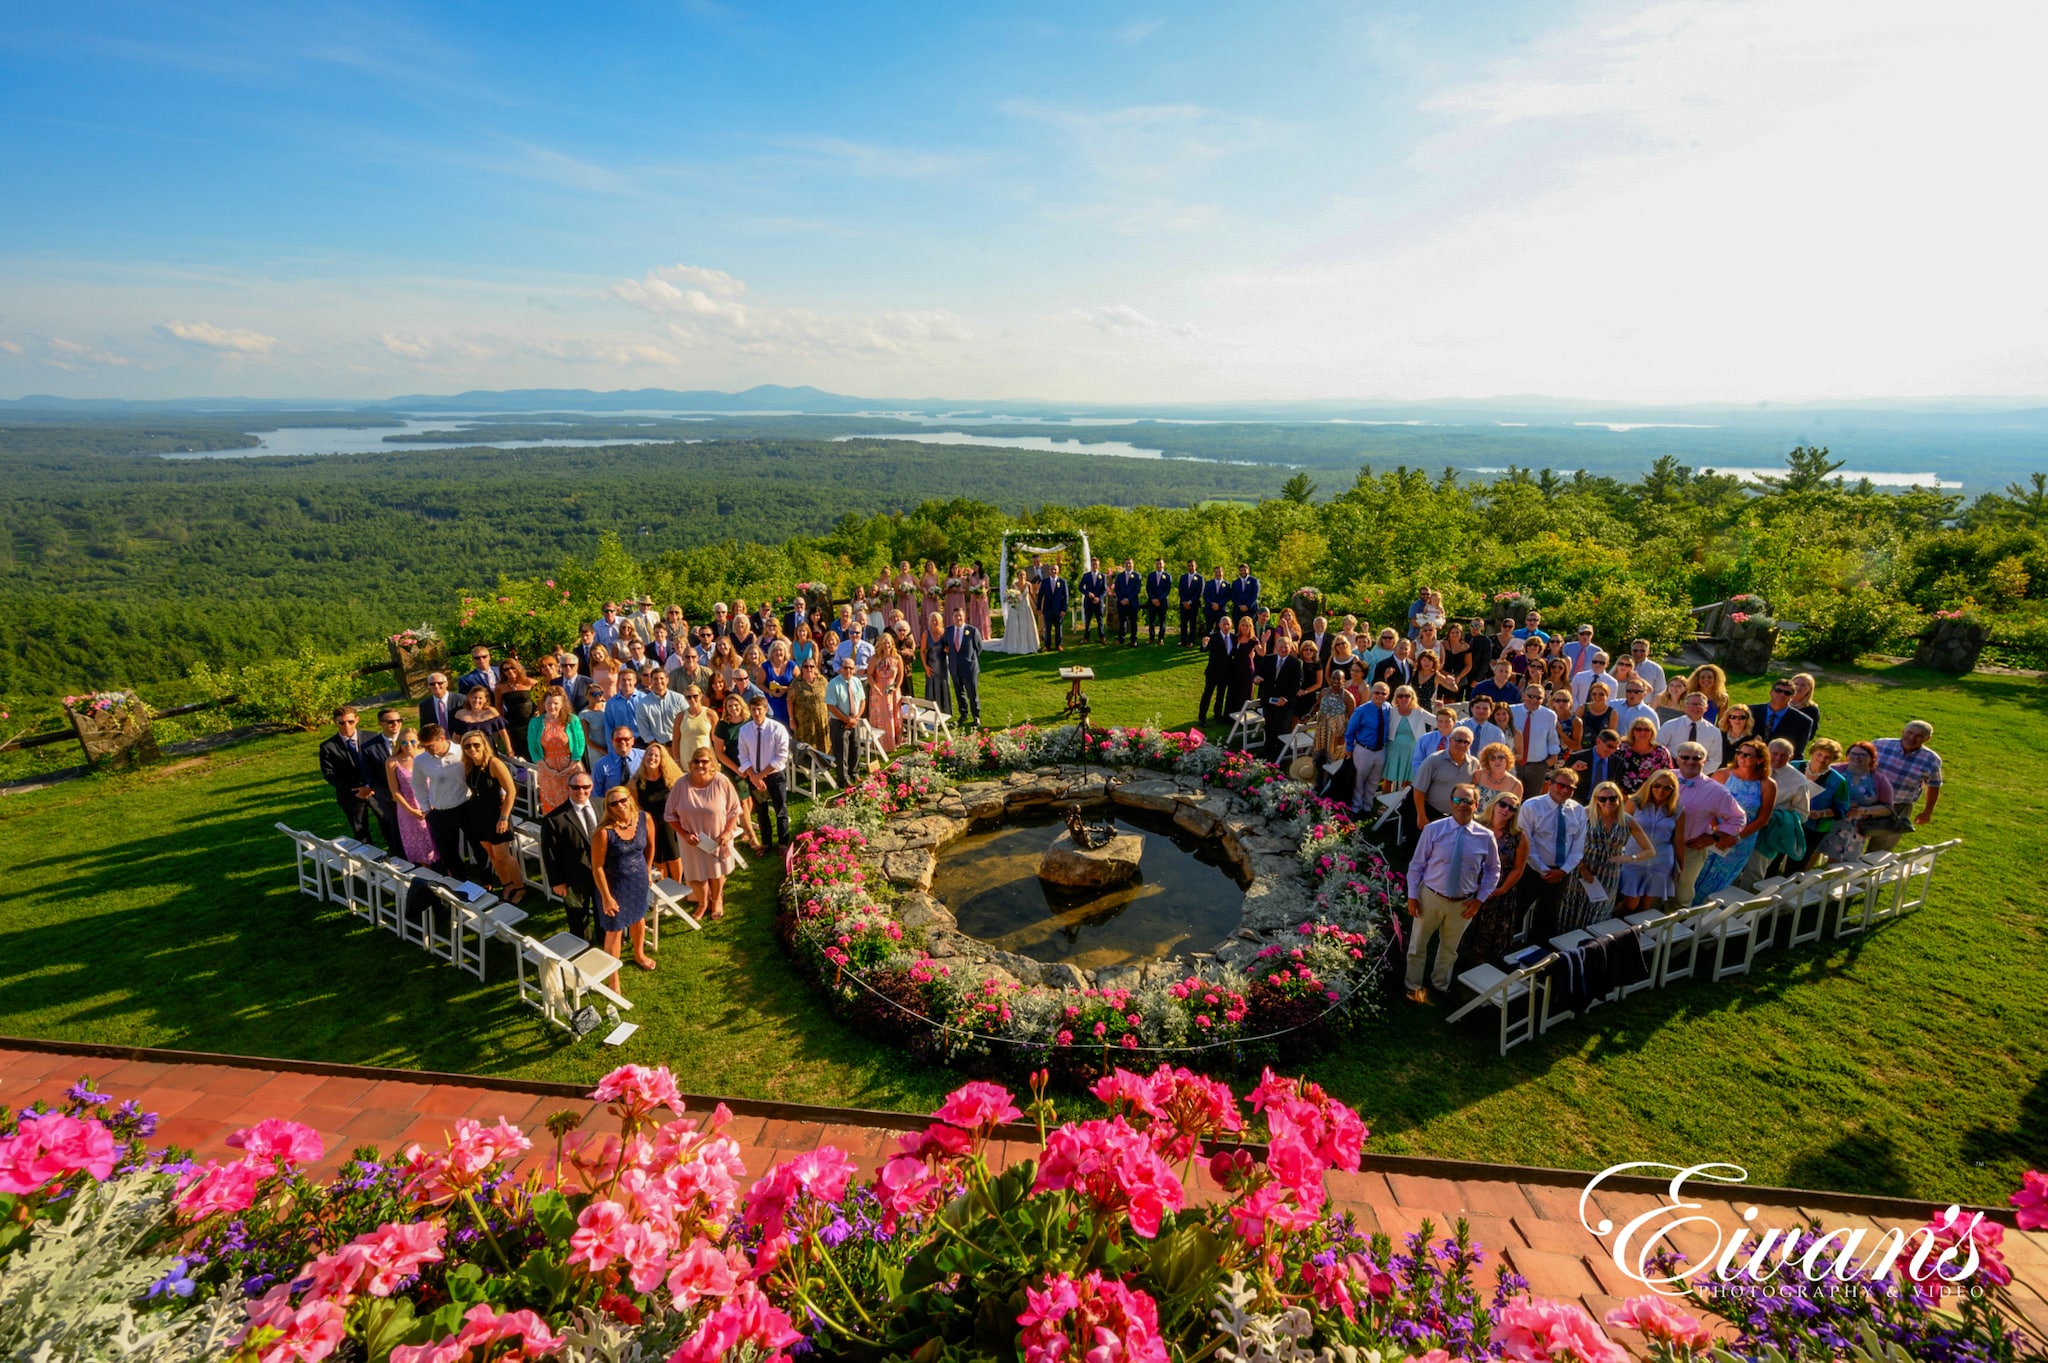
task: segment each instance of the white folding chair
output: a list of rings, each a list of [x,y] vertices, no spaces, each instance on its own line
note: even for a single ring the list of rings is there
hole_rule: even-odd
[[[1669,928],[1680,920],[1677,912],[1651,911],[1647,918],[1632,914],[1623,922],[1636,929],[1645,954],[1645,974],[1642,980],[1620,987],[1621,998],[1658,986],[1669,947]]]
[[[377,849],[344,836],[327,842],[320,853],[326,869],[326,881],[329,901],[341,905],[354,916],[373,919],[369,876],[364,863]]]
[[[515,783],[515,797],[514,812],[515,816],[528,819],[535,819],[545,812],[538,808],[538,779],[536,766],[528,760],[514,756],[506,759]]]
[[[1867,853],[1857,860],[1841,863],[1849,873],[1842,898],[1838,901],[1834,936],[1836,940],[1863,932],[1871,926],[1878,899],[1892,880],[1896,858],[1892,852]]]
[[[1293,730],[1283,736],[1280,742],[1279,761],[1283,767],[1296,757],[1310,752],[1313,747],[1314,735],[1312,730],[1302,727]]]
[[[377,926],[394,933],[400,933],[403,901],[417,867],[399,857],[388,857],[382,861],[370,863],[372,898],[372,920]]]
[[[818,799],[821,784],[834,790],[839,788],[836,772],[829,755],[807,744],[799,742],[793,744],[792,763],[797,781],[804,782],[807,797],[812,800]]]
[[[1373,796],[1373,803],[1379,812],[1369,831],[1375,832],[1388,823],[1398,820],[1400,808],[1405,800],[1411,799],[1408,788],[1403,788]]]
[[[881,731],[864,719],[859,726],[857,745],[857,762],[864,772],[870,763],[886,764],[889,755],[883,746]]]
[[[466,898],[444,879],[436,887],[436,896],[449,911],[445,926],[435,917],[430,916],[427,923],[427,948],[430,954],[476,974],[481,978],[482,941],[490,928],[485,916],[501,902],[487,892],[474,899]]]
[[[1223,745],[1227,749],[1234,744],[1247,752],[1254,743],[1263,745],[1266,737],[1266,727],[1263,711],[1255,700],[1248,703],[1232,716],[1232,725]]]
[[[908,722],[912,736],[926,738],[936,741],[942,738],[949,741],[953,738],[951,715],[934,701],[918,697],[905,697],[901,711]]]
[[[319,839],[307,831],[296,830],[278,821],[274,826],[293,841],[295,854],[295,871],[300,892],[318,900],[324,900],[326,896],[324,863],[318,854]]]
[[[581,1006],[585,993],[595,993],[622,1009],[631,1010],[632,1003],[603,982],[620,968],[620,960],[565,931],[542,942],[522,934],[516,936],[518,983],[521,1000],[539,1009],[548,1021],[568,1029],[570,1016]],[[536,968],[533,983],[528,985],[526,968],[530,964]]]
[[[1748,973],[1756,953],[1764,919],[1776,902],[1772,897],[1758,897],[1731,905],[1705,932],[1698,942],[1702,949],[1709,939],[1714,943],[1714,959],[1710,974],[1710,983]]]
[[[548,875],[542,851],[541,829],[538,823],[528,820],[515,818],[510,827],[511,838],[509,848],[515,860],[521,867],[523,879],[528,886],[538,887],[543,894],[551,898],[555,897],[548,883]]]
[[[1658,987],[1663,988],[1673,981],[1692,977],[1699,962],[1702,933],[1720,916],[1728,912],[1728,906],[1712,901],[1677,909],[1666,929],[1663,963],[1658,974]],[[1682,968],[1680,964],[1681,951],[1683,956]]]
[[[650,887],[650,932],[657,930],[659,918],[665,913],[679,919],[693,931],[701,930],[701,925],[689,910],[690,901],[688,885],[659,875]]]
[[[1503,1057],[1511,1047],[1533,1039],[1539,1032],[1539,1017],[1547,1013],[1551,983],[1542,975],[1556,956],[1553,952],[1510,972],[1486,962],[1457,975],[1458,983],[1473,990],[1476,997],[1448,1016],[1445,1022],[1454,1023],[1476,1010],[1490,1005],[1499,1009],[1499,1052]]]
[[[1841,892],[1853,873],[1844,867],[1827,866],[1796,877],[1781,893],[1782,913],[1789,923],[1787,947],[1795,948],[1821,940],[1824,935],[1830,905]],[[1809,909],[1812,915],[1811,927],[1805,925]]]
[[[1880,903],[1873,916],[1873,922],[1898,917],[1924,905],[1931,887],[1931,877],[1936,860],[1944,844],[1932,844],[1911,849],[1900,855],[1897,868],[1893,877],[1893,890],[1888,903]]]

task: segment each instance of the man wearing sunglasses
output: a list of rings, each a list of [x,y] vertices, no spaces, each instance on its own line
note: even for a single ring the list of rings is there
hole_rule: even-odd
[[[1552,772],[1540,797],[1525,799],[1516,820],[1529,847],[1524,878],[1526,904],[1531,916],[1531,937],[1543,942],[1563,930],[1559,921],[1568,879],[1583,859],[1587,829],[1586,809],[1574,798],[1579,779],[1577,772],[1566,766]]]
[[[578,770],[569,781],[567,801],[543,815],[541,831],[542,855],[553,893],[564,901],[570,932],[587,942],[596,892],[590,864],[590,844],[602,817],[593,802],[594,779]]]
[[[1467,925],[1498,886],[1500,867],[1498,844],[1491,830],[1473,821],[1478,794],[1476,786],[1460,783],[1450,796],[1451,819],[1438,819],[1423,828],[1406,876],[1411,892],[1406,905],[1412,920],[1407,955],[1405,984],[1409,1001],[1426,1004],[1429,997],[1423,987],[1430,938],[1437,938],[1437,959],[1431,982],[1439,995],[1449,991],[1459,946]]]
[[[1767,743],[1778,738],[1785,739],[1793,745],[1795,760],[1803,759],[1806,746],[1813,736],[1814,724],[1810,716],[1792,706],[1793,686],[1789,679],[1779,679],[1772,682],[1768,702],[1749,706],[1752,722],[1752,733]]]
[[[472,670],[459,677],[456,688],[459,695],[467,697],[471,690],[479,686],[494,692],[499,680],[499,669],[493,665],[490,650],[480,645],[473,648],[471,652]]]

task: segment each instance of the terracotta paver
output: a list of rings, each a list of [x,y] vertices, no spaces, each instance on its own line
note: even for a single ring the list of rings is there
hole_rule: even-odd
[[[557,1110],[584,1114],[579,1132],[587,1138],[618,1131],[618,1120],[583,1098],[390,1070],[331,1075],[292,1070],[288,1062],[221,1063],[154,1059],[108,1059],[0,1044],[0,1100],[18,1108],[39,1097],[56,1102],[77,1077],[90,1074],[100,1091],[160,1113],[157,1140],[189,1147],[203,1158],[231,1157],[226,1137],[264,1117],[286,1117],[315,1127],[328,1147],[320,1168],[334,1170],[356,1146],[371,1145],[393,1154],[412,1142],[435,1147],[458,1116],[520,1125],[535,1142],[535,1161],[552,1156],[545,1120]],[[1327,1180],[1333,1209],[1352,1212],[1361,1228],[1400,1240],[1428,1220],[1441,1237],[1462,1215],[1494,1264],[1506,1260],[1542,1295],[1580,1301],[1597,1314],[1643,1289],[1614,1264],[1610,1242],[1580,1224],[1578,1176],[1535,1170],[1371,1156],[1358,1173],[1333,1172]],[[729,1101],[737,1106],[726,1133],[740,1146],[749,1174],[757,1178],[774,1164],[829,1144],[845,1151],[863,1172],[872,1172],[897,1151],[900,1136],[927,1126],[926,1117]],[[1808,1206],[1825,1226],[1913,1229],[1927,1214],[1870,1200],[1862,1212],[1832,1212],[1795,1193],[1728,1189],[1732,1197],[1695,1197],[1728,1236],[1751,1206],[1761,1209],[1753,1225],[1784,1227],[1802,1222]],[[2037,1327],[2048,1327],[2048,1233],[2020,1233],[2007,1225],[2004,1256],[2016,1275],[2015,1301]],[[1665,1201],[1658,1192],[1603,1185],[1587,1203],[1587,1219],[1622,1224]],[[988,1145],[987,1158],[996,1169],[1038,1154],[1026,1131],[1008,1131]],[[1713,1230],[1681,1226],[1668,1238],[1696,1259],[1714,1246]],[[1218,1196],[1205,1168],[1198,1165],[1189,1192],[1198,1201]],[[715,1099],[690,1106],[701,1120]]]

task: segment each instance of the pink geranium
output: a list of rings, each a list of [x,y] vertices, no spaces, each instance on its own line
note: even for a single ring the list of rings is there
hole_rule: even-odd
[[[1149,1295],[1094,1270],[1078,1281],[1064,1274],[1049,1276],[1043,1289],[1026,1288],[1026,1309],[1017,1318],[1027,1363],[1060,1363],[1085,1359],[1089,1363],[1168,1363],[1170,1355],[1159,1333],[1156,1304]]]
[[[1115,1112],[1121,1103],[1131,1116],[1159,1116],[1160,1111],[1153,1101],[1152,1085],[1145,1078],[1117,1067],[1108,1075],[1097,1081],[1090,1090],[1096,1098]]]
[[[1608,1311],[1603,1319],[1609,1328],[1636,1330],[1649,1339],[1687,1350],[1704,1349],[1712,1343],[1711,1329],[1700,1319],[1654,1295],[1646,1295],[1627,1300],[1619,1307]]]
[[[196,1220],[216,1213],[235,1214],[247,1209],[254,1203],[257,1186],[263,1174],[256,1164],[246,1159],[226,1165],[211,1162],[197,1174],[188,1174],[180,1184],[177,1195],[177,1207],[182,1214]]]
[[[2016,1224],[2020,1230],[2048,1230],[2048,1174],[2029,1170],[2023,1177],[2022,1187],[2010,1196],[2009,1201],[2016,1210]]]
[[[0,1193],[21,1194],[36,1192],[52,1182],[81,1171],[102,1182],[111,1175],[118,1151],[112,1136],[100,1122],[91,1118],[78,1118],[56,1113],[24,1114],[14,1135],[0,1139]]]
[[[1606,1337],[1588,1313],[1579,1306],[1534,1297],[1509,1303],[1501,1312],[1500,1327],[1494,1338],[1504,1357],[1520,1363],[1551,1363],[1552,1359],[1574,1363],[1629,1363],[1628,1353]]]
[[[1943,1260],[1951,1258],[1961,1272],[1974,1253],[1976,1261],[1975,1275],[1986,1282],[2002,1286],[2012,1283],[2012,1274],[2002,1255],[2003,1227],[1976,1212],[1964,1213],[1958,1206],[1951,1206],[1932,1217],[1927,1227],[1936,1251],[1933,1269],[1929,1276],[1940,1274]]]
[[[1157,1237],[1164,1214],[1181,1210],[1186,1196],[1181,1182],[1147,1139],[1118,1116],[1110,1119],[1069,1124],[1052,1131],[1046,1142],[1032,1192],[1069,1189],[1079,1190],[1100,1214],[1126,1218],[1133,1230],[1146,1239]]]
[[[582,1264],[592,1274],[605,1270],[625,1249],[625,1232],[631,1221],[628,1211],[621,1203],[610,1200],[600,1200],[589,1203],[578,1216],[577,1229],[571,1233],[569,1264]]]
[[[601,1079],[591,1095],[597,1101],[618,1105],[622,1115],[639,1119],[664,1106],[680,1114],[685,1107],[672,1074],[666,1066],[647,1067],[629,1064],[615,1069]]]
[[[765,1353],[781,1356],[781,1350],[803,1338],[784,1313],[769,1303],[752,1283],[746,1283],[741,1290],[710,1313],[695,1333],[672,1353],[668,1363],[720,1363],[744,1344],[752,1344]]]
[[[972,1081],[955,1090],[933,1115],[936,1120],[970,1131],[978,1131],[995,1124],[1020,1119],[1023,1113],[1014,1104],[1011,1093],[998,1084],[982,1081]]]
[[[676,1305],[686,1310],[707,1299],[721,1299],[731,1295],[738,1287],[740,1277],[727,1255],[699,1236],[674,1261],[667,1278],[668,1289]]]
[[[229,1147],[245,1150],[249,1158],[289,1166],[316,1161],[324,1154],[325,1146],[316,1131],[306,1125],[277,1118],[270,1118],[231,1134],[225,1142]]]
[[[856,1170],[843,1151],[828,1145],[777,1166],[751,1188],[742,1216],[748,1225],[760,1227],[769,1238],[781,1236],[786,1217],[799,1198],[806,1195],[832,1204],[841,1201]]]
[[[935,1208],[946,1183],[928,1170],[925,1162],[911,1155],[899,1155],[886,1163],[877,1177],[875,1191],[883,1206],[882,1220],[885,1230],[892,1233],[902,1217],[925,1214]]]
[[[316,1300],[294,1309],[289,1301],[290,1284],[279,1284],[264,1298],[247,1306],[249,1325],[233,1343],[240,1344],[258,1329],[278,1333],[259,1344],[255,1356],[259,1363],[316,1363],[333,1353],[344,1337],[345,1311],[340,1303],[330,1300]]]

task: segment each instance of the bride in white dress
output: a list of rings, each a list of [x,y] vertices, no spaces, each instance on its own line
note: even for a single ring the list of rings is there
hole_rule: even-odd
[[[1028,579],[1025,570],[1019,569],[1005,596],[1004,633],[1000,643],[1003,652],[1009,654],[1035,654],[1040,648],[1040,631],[1036,601],[1035,584]]]

